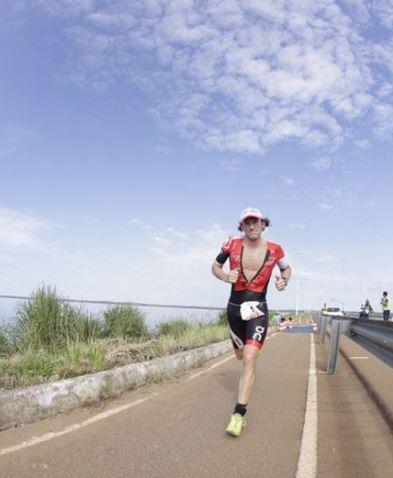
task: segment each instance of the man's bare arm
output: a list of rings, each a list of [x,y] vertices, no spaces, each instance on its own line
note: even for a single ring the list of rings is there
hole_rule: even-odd
[[[224,282],[231,283],[236,283],[236,282],[238,278],[238,271],[236,270],[232,270],[228,273],[226,273],[223,269],[223,264],[218,263],[220,262],[215,261],[212,265],[212,271],[213,275]]]

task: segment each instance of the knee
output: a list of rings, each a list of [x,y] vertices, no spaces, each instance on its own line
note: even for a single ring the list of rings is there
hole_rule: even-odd
[[[243,359],[244,367],[249,368],[247,369],[255,370],[256,366],[256,359],[257,357],[255,353],[251,353],[253,354],[243,354]]]

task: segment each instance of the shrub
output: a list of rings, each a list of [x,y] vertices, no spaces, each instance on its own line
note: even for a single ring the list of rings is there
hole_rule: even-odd
[[[12,346],[10,345],[6,331],[0,328],[0,357],[2,356],[6,356],[10,355]]]
[[[158,324],[156,332],[157,336],[164,335],[170,335],[176,338],[180,337],[182,335],[190,329],[191,325],[186,321],[182,319],[172,320],[174,321],[163,322]]]
[[[44,349],[53,351],[63,349],[71,342],[76,341],[87,341],[102,335],[102,327],[96,319],[93,319],[81,310],[75,309],[58,297],[54,288],[43,286],[34,292],[31,299],[19,306],[16,313],[17,321],[13,329],[12,334],[14,338],[16,347],[19,351]]]
[[[224,311],[220,312],[217,320],[217,325],[227,325],[228,323],[227,312],[226,310],[222,310]]]
[[[117,306],[104,312],[105,330],[105,335],[108,337],[117,337],[139,339],[145,339],[149,338],[149,332],[145,322],[145,315],[139,310],[132,306]]]

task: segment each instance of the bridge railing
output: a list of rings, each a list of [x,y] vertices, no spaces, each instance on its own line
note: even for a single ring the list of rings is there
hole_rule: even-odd
[[[327,373],[332,374],[336,373],[337,367],[337,363],[340,335],[345,333],[350,336],[359,335],[365,342],[381,348],[393,356],[393,322],[381,320],[376,318],[372,319],[361,319],[357,316],[346,315],[342,317],[333,316],[320,313],[318,320],[319,343],[324,343],[327,329],[329,329],[330,340],[327,367]]]
[[[376,319],[360,319],[356,317],[351,317],[351,322],[350,329],[351,335],[358,335],[364,340],[383,349],[392,354],[393,354],[393,322]]]

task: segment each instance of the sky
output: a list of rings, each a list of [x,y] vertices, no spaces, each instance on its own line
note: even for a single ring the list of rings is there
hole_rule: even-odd
[[[265,238],[282,245],[294,273],[286,292],[278,293],[271,284],[268,297],[272,308],[320,308],[324,302],[357,311],[367,297],[377,310],[382,290],[393,291],[392,213],[393,61],[393,0],[263,0],[2,0],[0,28],[0,294],[28,295],[43,284],[52,285],[63,297],[224,307],[230,289],[211,275],[211,265],[227,236],[236,235],[239,213],[247,206],[257,207],[272,220]],[[0,314],[8,306],[0,299]]]

